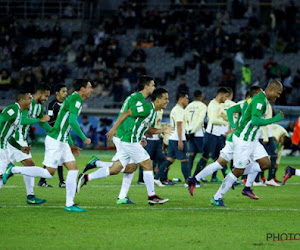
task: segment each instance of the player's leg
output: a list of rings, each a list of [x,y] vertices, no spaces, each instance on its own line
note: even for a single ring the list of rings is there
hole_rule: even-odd
[[[247,142],[235,136],[233,136],[234,149],[233,158],[234,163],[234,167],[233,171],[228,174],[224,179],[220,187],[213,197],[211,199],[211,203],[212,205],[221,206],[225,206],[224,202],[223,201],[223,197],[228,191],[232,186],[235,181],[242,175],[246,166],[247,165],[253,150],[255,150],[252,148],[256,145],[255,144],[254,142]]]
[[[201,170],[203,170],[206,165],[208,160],[210,156],[209,156],[215,146],[215,144],[216,142],[212,139],[210,134],[206,133],[205,134],[203,140],[203,153],[201,158],[197,165],[196,169],[193,175],[194,176],[198,174]]]
[[[285,170],[285,173],[283,177],[282,184],[285,185],[286,181],[290,178],[295,175],[298,176],[300,176],[300,170],[298,169],[296,169],[290,166],[287,166]]]
[[[30,204],[41,204],[46,202],[46,200],[45,199],[41,199],[35,196],[34,191],[34,185],[35,179],[36,178],[24,175],[23,176],[24,182],[26,187],[27,197],[27,203]],[[28,167],[35,166],[35,164],[31,157],[30,159],[25,159],[22,161],[21,162],[23,165]]]
[[[134,175],[134,171],[138,168],[138,165],[133,163],[132,163],[126,166],[123,177],[121,189],[116,203],[119,204],[137,204],[133,202],[128,198],[129,187],[130,188],[132,180]]]
[[[223,136],[219,136],[211,135],[211,141],[214,141],[213,148],[211,149],[210,156],[211,156],[210,158],[214,159],[215,162],[217,158],[218,159],[220,152],[224,147],[224,138]],[[217,169],[212,175],[211,182],[215,182],[219,183],[223,182],[217,177]],[[226,175],[225,173],[227,168],[227,162],[222,168],[221,170],[223,174],[224,178]]]
[[[65,188],[66,186],[65,181],[63,175],[63,166],[58,166],[57,171],[59,179],[59,187],[61,188]]]

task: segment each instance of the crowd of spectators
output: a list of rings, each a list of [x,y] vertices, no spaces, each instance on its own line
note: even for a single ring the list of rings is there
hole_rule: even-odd
[[[298,9],[294,2],[290,1],[285,5],[279,5],[274,8],[261,8],[260,16],[255,15],[252,5],[242,5],[241,1],[233,1],[230,9],[222,7],[215,11],[204,1],[198,4],[194,1],[186,1],[194,4],[192,8],[187,9],[185,4],[176,3],[176,8],[172,8],[168,11],[163,11],[158,8],[149,9],[145,8],[137,1],[124,1],[112,16],[105,18],[90,31],[86,39],[75,50],[70,47],[74,38],[66,36],[58,20],[52,27],[48,24],[43,27],[32,20],[23,24],[11,16],[1,19],[0,32],[0,57],[2,61],[11,60],[11,67],[2,68],[0,79],[0,90],[6,90],[12,87],[25,87],[32,88],[40,82],[45,82],[53,86],[71,77],[81,77],[89,79],[93,82],[94,88],[93,96],[113,96],[113,102],[121,102],[127,94],[135,90],[136,81],[140,75],[146,74],[147,54],[142,46],[159,46],[164,47],[166,53],[171,53],[175,58],[191,52],[198,58],[200,76],[199,84],[204,87],[212,84],[208,78],[211,73],[210,64],[215,62],[219,63],[222,70],[222,76],[218,81],[220,86],[228,86],[234,89],[242,83],[244,79],[238,81],[234,73],[233,54],[242,53],[245,59],[263,59],[266,52],[287,53],[298,53],[298,39],[296,29],[296,17]],[[266,75],[266,80],[272,78],[280,78],[288,89],[298,83],[296,78],[286,65],[275,63],[271,60],[265,63]],[[122,51],[117,35],[126,33],[127,29],[135,29],[139,31],[132,51]],[[28,39],[46,39],[50,41],[48,46],[40,46],[31,50],[27,54],[26,49]],[[228,27],[232,24],[233,19],[248,17],[248,23],[237,32],[228,31]],[[42,61],[55,60],[60,55],[66,55],[56,66],[46,67]],[[69,65],[73,62],[77,67],[85,70],[83,76],[78,76]]]

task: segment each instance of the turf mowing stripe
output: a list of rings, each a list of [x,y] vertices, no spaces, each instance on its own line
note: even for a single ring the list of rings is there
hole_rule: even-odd
[[[150,207],[142,207],[126,206],[126,208],[123,204],[123,206],[115,206],[111,207],[101,206],[80,206],[81,208],[90,209],[113,209],[120,210],[118,209],[127,210],[179,210],[210,210],[214,208],[214,207],[189,208],[187,207],[177,207],[171,208],[167,207],[161,208],[163,207],[158,207],[154,208]],[[230,211],[272,211],[291,212],[300,212],[300,209],[288,209],[290,208],[285,209],[281,208],[233,208],[219,207],[215,207],[215,211],[219,210],[220,211],[225,211],[223,210]],[[62,209],[65,207],[61,206],[43,206],[45,205],[37,206],[31,206],[15,205],[17,206],[9,205],[1,205],[3,209],[4,208],[25,208],[42,209],[42,208],[46,209],[51,208],[49,209],[57,208]]]

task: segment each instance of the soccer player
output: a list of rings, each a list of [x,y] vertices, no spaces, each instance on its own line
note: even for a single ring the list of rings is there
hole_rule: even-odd
[[[188,182],[190,195],[191,193],[192,197],[194,193],[194,189],[196,182],[210,175],[214,172],[221,169],[226,167],[226,164],[232,160],[234,151],[232,137],[234,131],[238,125],[242,114],[246,109],[251,101],[251,99],[248,99],[232,107],[227,110],[228,115],[228,119],[231,125],[231,131],[226,138],[225,147],[221,150],[220,155],[216,161],[210,164],[200,172],[194,177],[190,178]],[[242,192],[242,194],[249,197],[253,199],[258,199],[258,197],[254,194],[250,188],[252,183],[256,177],[256,173],[251,175],[248,175],[248,179]],[[251,98],[258,94],[262,92],[261,88],[253,85],[250,89],[250,96]],[[234,123],[234,119],[233,114],[235,113],[239,114],[239,117],[237,119],[237,124]]]
[[[20,146],[28,147],[27,137],[30,128],[30,124],[39,123],[39,125],[47,131],[51,130],[51,128],[46,121],[50,119],[48,115],[44,115],[44,108],[43,104],[47,101],[50,94],[51,87],[45,84],[40,84],[37,88],[32,98],[32,102],[29,107],[29,109],[25,109],[22,113],[23,120],[27,120],[26,125],[19,125],[13,136],[10,141],[15,140]],[[23,152],[20,147],[18,148],[8,143],[7,148],[8,148],[9,158],[12,163],[19,162],[28,167],[36,165],[32,158],[30,151],[28,154]],[[46,201],[35,197],[34,192],[34,177],[26,176],[24,174],[23,178],[25,183],[27,194],[27,204],[40,204]]]
[[[107,134],[108,139],[112,139],[116,135],[118,127],[125,121],[127,117],[131,116],[132,118],[129,122],[126,130],[121,138],[121,141],[118,145],[118,151],[119,159],[118,161],[114,161],[112,166],[108,168],[102,168],[88,175],[83,175],[79,178],[77,187],[78,193],[82,186],[87,184],[89,181],[101,178],[104,178],[110,175],[116,175],[125,167],[124,173],[132,173],[137,169],[136,165],[132,168],[128,166],[129,161],[133,160],[133,163],[143,166],[143,175],[148,194],[148,203],[151,205],[167,203],[168,199],[161,198],[156,195],[154,189],[154,181],[152,169],[152,163],[148,153],[142,146],[140,142],[146,131],[152,134],[156,134],[169,131],[166,129],[158,129],[154,128],[156,116],[156,110],[165,109],[169,101],[167,90],[158,87],[151,96],[152,102],[150,103],[134,106],[121,114],[112,128]]]
[[[233,157],[234,168],[232,172],[227,175],[216,194],[211,199],[211,204],[217,206],[225,206],[222,198],[227,192],[234,182],[243,174],[257,173],[270,167],[270,161],[264,147],[258,142],[256,134],[260,126],[262,126],[281,121],[284,117],[282,111],[272,118],[268,119],[263,119],[267,112],[268,103],[274,103],[277,98],[279,97],[283,90],[282,84],[276,80],[271,80],[268,84],[264,92],[262,92],[256,95],[249,104],[243,115],[239,124],[233,135],[234,150]],[[260,165],[254,164],[248,165],[249,161],[257,161]]]
[[[146,144],[144,147],[148,154],[149,154],[150,158],[153,162],[154,170],[157,163],[158,167],[159,166],[164,162],[165,158],[163,151],[162,141],[159,135],[158,134],[148,135],[146,133],[146,137],[145,140]],[[154,128],[158,129],[162,128],[161,123],[163,115],[163,110],[159,110],[158,112],[157,110],[157,115],[156,122]],[[165,186],[160,181],[158,176],[157,178],[157,176],[159,172],[158,170],[154,177],[154,180],[155,184],[161,187]],[[142,167],[139,167],[139,176],[138,183],[143,183],[144,185],[143,176],[143,171]]]
[[[177,103],[171,111],[170,116],[170,122],[171,126],[175,128],[169,137],[169,143],[167,157],[165,161],[159,167],[159,173],[155,176],[165,185],[172,185],[173,183],[168,178],[168,173],[170,165],[177,159],[181,161],[181,169],[184,177],[185,183],[189,176],[189,169],[187,156],[187,146],[185,133],[185,129],[186,121],[184,108],[188,105],[189,100],[187,92],[178,92],[176,97]]]
[[[148,96],[152,94],[155,88],[155,83],[153,77],[146,75],[142,75],[137,82],[137,86],[138,92],[136,92],[127,97],[124,102],[119,113],[118,117],[122,115],[126,111],[131,108],[144,105]],[[116,153],[111,162],[104,162],[100,160],[95,156],[92,157],[89,162],[86,166],[82,173],[84,173],[89,170],[98,167],[102,167],[106,168],[112,166],[113,162],[118,161],[120,157],[119,150],[120,150],[121,138],[124,134],[130,124],[132,118],[128,117],[118,128],[116,134],[113,138],[113,141],[116,147]],[[127,194],[132,181],[134,175],[134,171],[130,173],[125,172],[123,178],[121,189],[119,196],[117,200],[117,204],[135,204],[127,197],[123,194]],[[127,169],[133,169],[135,170],[138,166],[131,159],[128,164]],[[120,170],[124,173],[125,167]]]
[[[195,171],[194,176],[200,172],[206,165],[209,158],[216,160],[218,157],[221,150],[224,146],[224,142],[222,136],[222,125],[228,126],[228,122],[221,117],[222,104],[228,99],[229,91],[226,87],[222,87],[217,90],[217,94],[215,98],[209,103],[207,111],[208,119],[208,123],[204,137],[204,142],[203,153],[202,157],[199,162]],[[211,181],[214,182],[220,182],[219,178],[212,178]]]
[[[187,133],[189,137],[188,144],[188,155],[189,173],[190,177],[193,166],[194,160],[197,154],[203,152],[203,148],[204,126],[204,121],[206,114],[207,110],[207,106],[203,102],[203,96],[201,90],[196,90],[194,93],[194,101],[187,105],[186,109],[185,107],[186,127]]]
[[[66,205],[64,210],[68,212],[85,212],[86,210],[78,207],[74,204],[74,200],[76,189],[76,180],[78,172],[78,168],[73,154],[79,155],[79,148],[74,145],[70,134],[70,130],[73,129],[76,134],[81,137],[81,138],[87,146],[91,143],[90,139],[85,137],[81,130],[77,121],[77,118],[81,111],[82,107],[82,101],[89,97],[92,92],[92,85],[87,79],[77,79],[74,84],[74,88],[75,92],[71,95],[67,97],[62,106],[52,130],[48,132],[45,141],[45,154],[43,163],[46,167],[46,169],[39,167],[17,167],[10,163],[3,177],[3,183],[6,183],[8,175],[11,173],[18,173],[34,177],[52,178],[58,165],[64,164],[68,171],[66,182]]]
[[[50,118],[50,120],[48,124],[53,127],[54,125],[63,102],[66,99],[67,95],[67,89],[66,85],[62,84],[57,84],[59,85],[56,85],[54,90],[55,92],[56,98],[49,103],[47,109],[47,113]],[[63,166],[58,166],[57,170],[59,178],[59,187],[63,188],[67,187],[66,186],[63,175]],[[40,178],[39,183],[38,181],[38,186],[45,187],[53,187],[47,183],[45,178]]]
[[[24,120],[21,113],[28,109],[32,101],[30,94],[26,91],[21,90],[17,93],[16,98],[16,103],[8,106],[4,109],[0,115],[0,175],[0,189],[2,188],[3,184],[5,184],[7,179],[9,175],[6,176],[6,179],[4,179],[4,175],[6,170],[7,165],[11,163],[9,155],[8,146],[10,140],[11,145],[15,147],[20,149],[24,154],[29,154],[31,148],[27,146],[22,146],[18,144],[15,140],[11,140],[14,133],[19,127],[21,124],[24,125]],[[46,201],[41,199],[36,198],[37,203],[43,203]],[[24,180],[27,188],[27,184],[30,185],[29,181]],[[43,119],[39,121],[44,121]]]
[[[276,148],[274,140],[272,133],[271,126],[274,124],[268,124],[270,125],[262,126],[258,132],[259,134],[260,139],[259,140],[262,144],[270,157],[271,167],[270,165],[267,181],[264,176],[264,172],[259,173],[257,177],[256,178],[256,182],[259,182],[259,177],[261,174],[261,178],[264,183],[268,186],[280,186],[280,184],[276,183],[273,178],[274,178],[276,166],[276,157],[277,159],[276,152]],[[268,119],[273,117],[273,112],[271,104],[269,102],[269,107],[267,108],[268,112],[265,118]]]

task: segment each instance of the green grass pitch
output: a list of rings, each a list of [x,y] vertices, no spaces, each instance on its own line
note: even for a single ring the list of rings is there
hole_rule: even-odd
[[[54,188],[47,188],[35,187],[35,193],[38,197],[47,199],[47,203],[39,206],[26,205],[26,199],[25,186],[21,175],[16,175],[0,190],[0,229],[1,249],[169,249],[286,249],[300,249],[300,241],[279,241],[267,240],[267,234],[300,233],[299,221],[300,217],[300,178],[295,176],[290,179],[284,187],[255,187],[254,192],[261,198],[255,201],[241,195],[242,187],[237,187],[227,193],[224,199],[227,208],[214,207],[209,204],[209,200],[219,187],[219,184],[208,183],[201,187],[196,189],[194,197],[190,196],[187,189],[181,184],[166,187],[156,188],[157,195],[171,199],[165,205],[148,206],[147,201],[147,194],[145,186],[137,185],[138,172],[136,173],[129,193],[131,200],[135,201],[138,205],[117,205],[115,202],[121,186],[122,174],[91,182],[76,196],[75,201],[88,210],[86,213],[68,213],[63,210],[65,202],[65,189],[58,188],[58,179],[57,174],[48,182]],[[83,150],[80,157],[76,158],[80,171],[92,155],[98,155],[101,159],[109,161],[114,152],[110,151],[93,151]],[[286,165],[292,165],[300,169],[300,157],[283,157],[277,176],[281,180]],[[171,166],[169,177],[173,178],[177,177],[182,178],[179,161]],[[33,157],[37,165],[41,166],[43,158],[43,149],[33,148]]]

